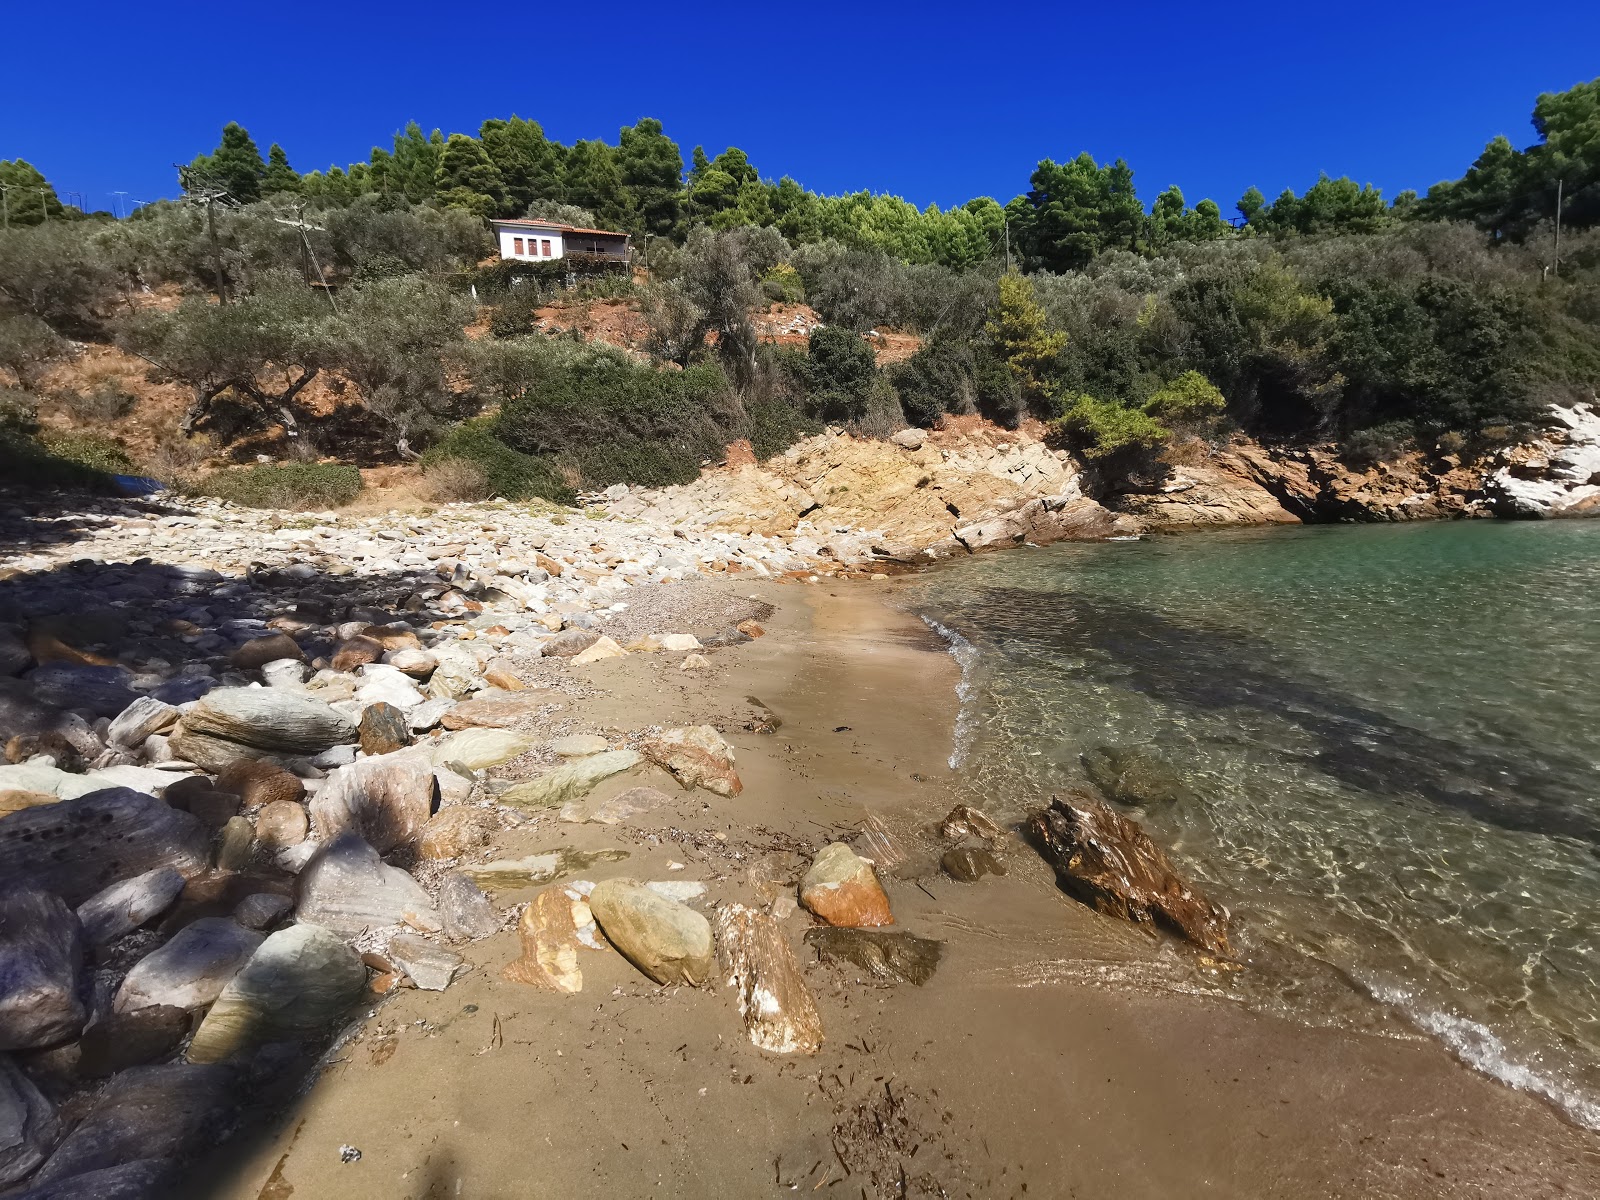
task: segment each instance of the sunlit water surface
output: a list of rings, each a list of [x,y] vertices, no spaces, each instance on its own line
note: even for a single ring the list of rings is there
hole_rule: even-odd
[[[1087,786],[1079,754],[1099,746],[1145,745],[1177,769],[1198,799],[1134,814],[1235,914],[1245,955],[1260,964],[1320,960],[1484,1071],[1552,1101],[1574,1122],[1600,1129],[1600,938],[1600,521],[1514,524],[1492,522],[1231,532],[1144,541],[1027,549],[966,560],[925,574],[911,588],[913,606],[950,635],[966,669],[954,761],[975,797],[1010,817],[1054,791]]]

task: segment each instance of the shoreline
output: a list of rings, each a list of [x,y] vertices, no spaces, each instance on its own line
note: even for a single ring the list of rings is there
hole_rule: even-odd
[[[905,861],[881,868],[899,928],[944,942],[946,957],[925,987],[872,988],[815,959],[800,943],[804,911],[783,922],[820,1007],[826,1041],[816,1057],[766,1055],[748,1044],[726,988],[657,989],[614,954],[586,953],[583,992],[562,997],[498,979],[499,968],[517,955],[510,931],[466,948],[475,970],[442,993],[398,991],[381,1004],[288,1115],[222,1148],[188,1194],[278,1200],[291,1196],[518,1196],[549,1190],[580,1194],[756,1195],[813,1186],[830,1194],[895,1194],[893,1165],[951,1194],[1280,1195],[1561,1195],[1600,1189],[1600,1141],[1563,1121],[1549,1105],[1469,1070],[1432,1039],[1393,1027],[1379,1034],[1315,1028],[1249,1009],[1197,969],[1185,949],[1094,913],[1057,891],[1044,861],[1011,833],[1000,852],[1010,874],[964,886],[937,874],[937,840],[922,832],[954,803],[956,777],[945,760],[955,728],[957,665],[930,631],[873,586],[830,581],[815,586],[763,584],[752,590],[776,606],[764,638],[714,653],[712,669],[685,676],[659,654],[591,664],[583,675],[595,694],[572,702],[561,732],[712,721],[733,741],[746,791],[730,801],[694,791],[634,830],[544,821],[497,836],[495,858],[555,847],[628,849],[628,861],[595,865],[585,877],[667,878],[667,862],[680,860],[716,901],[757,899],[750,869],[846,830],[869,810],[882,820]],[[752,695],[783,720],[772,735],[740,730]],[[860,1121],[901,1121],[905,1137],[850,1139]],[[659,779],[603,783],[594,798]],[[532,888],[497,895],[500,904],[529,899]],[[339,1146],[360,1148],[358,1163],[340,1163]],[[750,592],[733,581],[712,585],[726,595]]]

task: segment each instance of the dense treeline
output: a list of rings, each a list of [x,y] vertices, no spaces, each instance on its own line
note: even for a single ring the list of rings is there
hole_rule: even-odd
[[[195,397],[182,429],[223,435],[273,421],[316,450],[379,442],[397,452],[476,459],[496,490],[561,496],[624,479],[657,484],[687,478],[734,437],[770,454],[822,420],[879,432],[971,411],[1008,423],[1037,416],[1113,478],[1149,476],[1172,433],[1240,428],[1267,439],[1338,438],[1353,460],[1380,458],[1410,444],[1472,454],[1515,435],[1556,405],[1594,395],[1600,360],[1600,80],[1537,100],[1537,143],[1522,152],[1497,138],[1462,179],[1388,201],[1374,188],[1327,177],[1270,201],[1250,188],[1231,224],[1211,200],[1190,206],[1175,187],[1143,206],[1128,164],[1045,160],[1008,205],[984,197],[944,212],[883,195],[816,196],[791,179],[766,180],[739,149],[684,157],[656,120],[640,120],[617,139],[562,145],[522,118],[486,121],[475,137],[408,128],[363,163],[298,174],[280,145],[264,154],[238,124],[182,173],[190,201],[149,204],[124,221],[83,219],[27,162],[0,162],[10,226],[0,237],[0,384],[0,424],[23,429],[52,363],[72,354],[72,340],[114,340]],[[523,214],[632,231],[649,267],[648,283],[603,278],[565,295],[622,298],[643,313],[651,362],[533,331],[532,311],[562,285],[561,267],[536,273],[478,265],[492,252],[485,217]],[[777,301],[808,302],[825,322],[802,353],[763,343],[752,314]],[[908,362],[880,371],[865,333],[886,326],[921,334],[924,347]],[[360,397],[362,429],[331,428],[303,402],[322,386]],[[106,397],[70,397],[83,413],[109,411]],[[463,334],[485,305],[489,337]],[[1564,236],[1558,262],[1554,225],[1558,191]],[[149,303],[163,287],[180,293],[177,305]]]

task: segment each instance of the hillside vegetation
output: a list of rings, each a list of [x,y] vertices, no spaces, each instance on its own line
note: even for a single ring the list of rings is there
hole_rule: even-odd
[[[476,136],[408,128],[362,162],[299,174],[278,144],[265,154],[238,124],[180,173],[187,199],[146,205],[124,221],[67,208],[27,162],[0,162],[0,181],[20,189],[0,241],[0,448],[33,479],[94,477],[128,448],[39,435],[37,412],[68,413],[74,426],[110,431],[140,399],[103,377],[89,386],[64,368],[93,344],[114,347],[148,382],[188,398],[160,445],[126,468],[183,476],[198,469],[194,440],[297,460],[393,461],[472,462],[448,487],[560,499],[614,482],[681,483],[738,438],[768,456],[827,421],[873,434],[975,412],[1006,425],[1037,417],[1116,487],[1159,479],[1170,439],[1242,431],[1267,441],[1336,442],[1352,461],[1375,461],[1413,447],[1469,458],[1523,435],[1556,405],[1594,396],[1600,370],[1600,80],[1537,99],[1528,149],[1497,137],[1460,179],[1386,200],[1374,187],[1326,177],[1269,201],[1253,187],[1237,201],[1237,221],[1168,187],[1146,209],[1126,162],[1041,161],[1018,197],[923,209],[886,194],[816,195],[789,178],[765,178],[738,148],[684,157],[657,120],[642,120],[610,142],[558,143],[523,118],[485,121]],[[623,229],[635,235],[636,271],[574,279],[573,264],[495,263],[485,218],[515,214]],[[648,334],[635,354],[535,323],[538,310],[598,301],[631,305]],[[803,304],[822,319],[799,348],[758,332],[764,309]],[[878,329],[915,335],[920,351],[881,369],[864,335]],[[1559,259],[1554,227],[1558,184],[1563,201]],[[283,492],[254,482],[245,494]]]

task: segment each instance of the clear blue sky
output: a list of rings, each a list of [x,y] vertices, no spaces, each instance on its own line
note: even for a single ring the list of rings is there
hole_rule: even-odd
[[[1536,94],[1600,76],[1600,2],[1565,0],[1520,7],[1461,2],[1232,5],[1181,3],[1027,5],[806,3],[730,5],[341,3],[280,0],[28,3],[8,5],[0,158],[28,158],[63,191],[87,192],[92,207],[109,207],[116,188],[144,200],[177,190],[171,164],[212,148],[225,121],[240,120],[263,148],[280,141],[298,170],[360,160],[413,117],[427,129],[475,132],[483,118],[516,114],[538,120],[553,138],[616,137],[620,125],[657,116],[684,150],[740,145],[766,177],[789,174],[817,191],[882,190],[946,206],[984,193],[1009,200],[1041,157],[1126,157],[1146,204],[1172,182],[1193,202],[1210,194],[1228,212],[1245,187],[1305,189],[1321,170],[1375,184],[1389,194],[1459,175],[1493,134],[1504,133],[1520,146],[1535,140],[1528,118]]]

